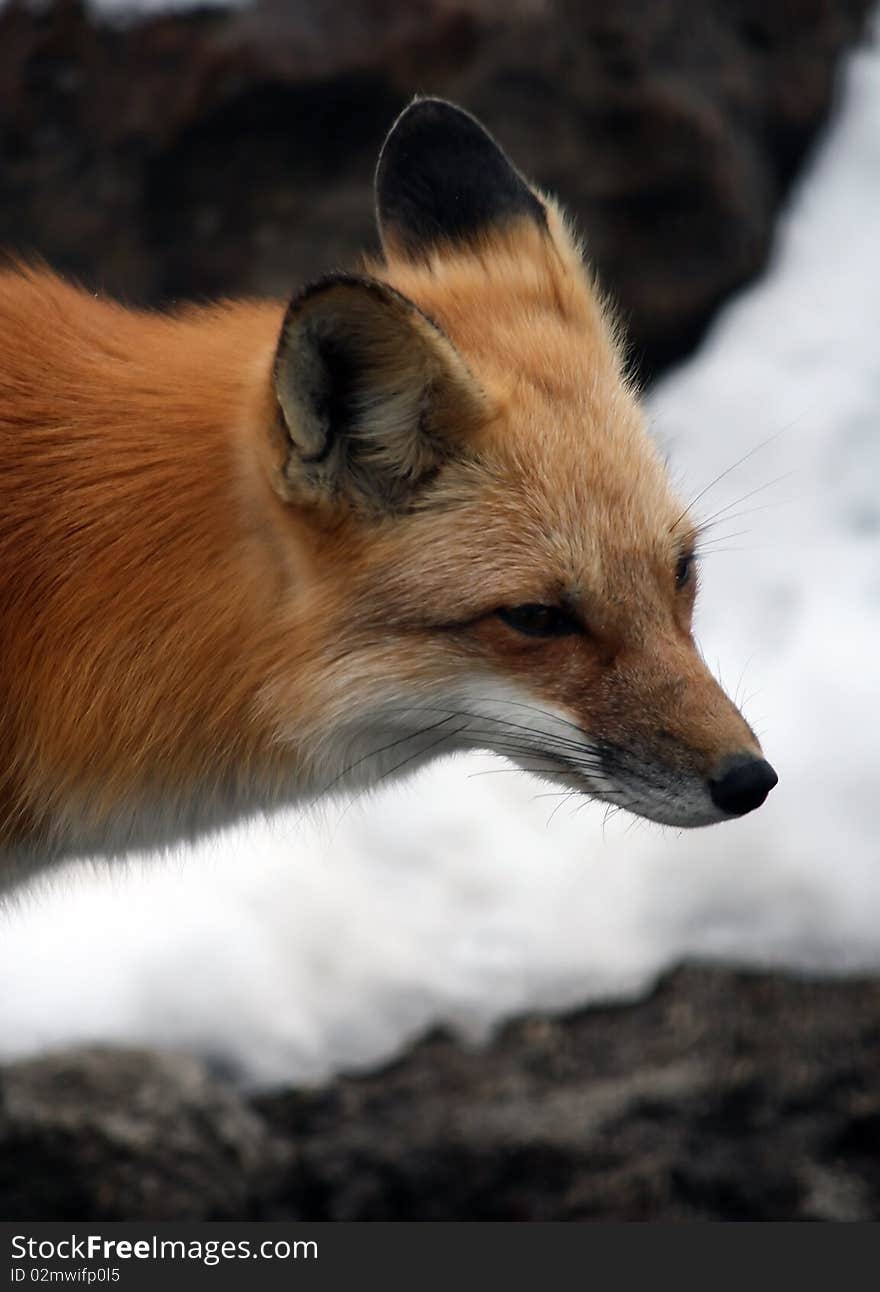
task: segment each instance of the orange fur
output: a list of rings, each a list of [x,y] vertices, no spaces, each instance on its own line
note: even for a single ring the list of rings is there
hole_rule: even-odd
[[[551,205],[549,236],[521,221],[467,248],[439,252],[420,264],[392,256],[368,269],[419,307],[448,336],[479,391],[481,416],[412,507],[383,517],[284,488],[284,441],[271,374],[285,307],[276,302],[233,302],[167,315],[138,312],[88,294],[42,269],[17,267],[0,275],[0,843],[8,870],[73,852],[112,851],[189,836],[235,816],[320,790],[370,752],[369,732],[398,734],[394,705],[443,720],[438,695],[502,687],[598,739],[703,778],[730,752],[758,750],[753,735],[704,667],[690,636],[692,596],[675,591],[676,554],[693,538],[622,372],[613,330],[559,216]],[[577,605],[590,633],[547,641],[517,636],[492,613],[497,607],[561,600]],[[485,745],[509,752],[487,719],[473,732],[447,728],[445,747]]]

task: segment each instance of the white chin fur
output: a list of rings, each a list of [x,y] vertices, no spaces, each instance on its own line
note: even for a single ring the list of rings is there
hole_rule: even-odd
[[[527,692],[502,681],[475,678],[456,686],[448,686],[416,696],[386,696],[348,726],[342,747],[337,750],[336,787],[343,791],[373,785],[412,773],[437,756],[463,750],[489,750],[510,760],[523,770],[660,824],[680,828],[696,828],[729,819],[713,803],[700,778],[660,772],[656,767],[646,768],[643,779],[637,765],[621,774],[603,766],[599,750],[565,712],[541,704]]]
[[[658,824],[679,828],[699,828],[732,819],[714,805],[707,791],[699,783],[691,793],[671,792],[667,795],[654,791],[635,790],[622,787],[620,795],[609,801],[633,814]]]

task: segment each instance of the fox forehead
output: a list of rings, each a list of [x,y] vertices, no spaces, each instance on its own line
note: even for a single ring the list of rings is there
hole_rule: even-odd
[[[613,428],[597,450],[591,450],[592,431],[554,420],[550,431],[531,437],[542,449],[521,452],[513,436],[505,437],[505,416],[467,462],[452,462],[423,507],[376,532],[369,541],[342,542],[339,552],[340,585],[348,605],[356,594],[367,616],[386,622],[438,625],[463,621],[503,606],[532,602],[566,604],[581,611],[590,623],[626,637],[638,621],[647,621],[671,605],[675,558],[689,537],[687,520],[676,522],[682,509],[665,487],[659,463],[638,453],[620,453]],[[526,412],[519,406],[515,416],[522,421]],[[610,469],[621,478],[609,481]]]
[[[667,570],[693,531],[684,507],[671,488],[662,458],[646,431],[643,412],[624,374],[614,324],[580,259],[565,241],[548,257],[546,239],[529,256],[531,231],[519,228],[515,244],[496,237],[478,257],[445,256],[423,264],[387,265],[383,276],[442,326],[490,398],[491,413],[462,460],[451,461],[415,516],[396,527],[395,539],[406,544],[408,572],[446,601],[453,584],[459,600],[544,600],[553,595],[605,602],[637,587],[643,596],[646,573]],[[448,577],[454,567],[459,583]]]
[[[361,549],[364,590],[369,599],[378,588],[377,613],[384,616],[394,604],[404,618],[427,616],[432,622],[468,618],[500,607],[529,603],[566,604],[609,622],[650,614],[653,600],[670,601],[676,552],[667,509],[657,512],[662,521],[653,526],[634,502],[627,515],[608,505],[607,496],[590,492],[588,475],[581,481],[561,481],[558,489],[529,473],[510,485],[492,477],[477,463],[472,475],[487,477],[481,488],[475,481],[473,498],[436,509],[430,507],[397,524],[394,532]]]

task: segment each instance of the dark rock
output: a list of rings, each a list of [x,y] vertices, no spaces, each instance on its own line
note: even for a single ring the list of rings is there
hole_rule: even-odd
[[[10,1218],[125,1219],[216,1218],[321,1219],[768,1219],[855,1220],[880,1218],[880,1091],[875,1080],[880,1060],[880,980],[811,981],[709,968],[685,968],[666,977],[649,997],[635,1004],[586,1009],[563,1018],[533,1017],[509,1025],[485,1048],[471,1048],[438,1032],[380,1073],[337,1081],[321,1089],[280,1091],[249,1099],[212,1079],[193,1061],[134,1051],[78,1051],[0,1069],[0,1214]]]
[[[0,1216],[7,1219],[246,1219],[262,1208],[289,1162],[290,1144],[275,1145],[264,1122],[231,1090],[211,1079],[201,1064],[189,1058],[138,1051],[93,1049],[65,1053],[18,1064],[0,1071]]]
[[[863,1219],[880,1217],[880,1173],[877,1154],[880,1096],[872,1076],[880,1057],[880,982],[808,981],[691,967],[667,977],[649,998],[635,1005],[589,1009],[559,1020],[535,1018],[512,1024],[486,1050],[470,1051],[446,1036],[431,1037],[386,1072],[340,1083],[316,1095],[280,1094],[258,1100],[259,1111],[282,1133],[292,1133],[300,1150],[298,1194],[289,1201],[313,1218],[658,1219]],[[283,1198],[272,1214],[286,1215]]]
[[[322,269],[350,263],[373,239],[370,185],[378,147],[391,120],[415,90],[450,96],[481,116],[524,171],[562,197],[587,235],[590,253],[625,318],[644,373],[652,372],[690,348],[723,298],[759,271],[768,253],[775,211],[831,103],[839,57],[860,33],[871,0],[736,0],[721,6],[692,0],[412,0],[308,0],[296,5],[267,0],[251,9],[168,15],[121,28],[99,24],[76,0],[58,0],[45,14],[14,3],[0,11],[0,245],[36,252],[95,286],[147,304],[222,293],[284,293]]]

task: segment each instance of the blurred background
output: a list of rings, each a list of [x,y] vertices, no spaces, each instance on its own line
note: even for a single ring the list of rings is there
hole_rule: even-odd
[[[379,144],[413,92],[441,93],[479,114],[525,173],[560,196],[586,236],[589,255],[625,320],[655,433],[699,516],[719,519],[703,563],[698,632],[706,656],[761,735],[781,783],[759,814],[706,832],[680,833],[546,795],[546,787],[488,757],[449,760],[394,790],[251,824],[172,858],[67,867],[0,909],[0,1214],[26,1218],[878,1218],[880,1208],[880,844],[876,819],[880,709],[880,256],[880,48],[871,0],[412,0],[256,0],[195,8],[162,0],[0,1],[0,247],[38,253],[94,290],[148,306],[232,294],[280,294],[375,247],[370,184]]]

